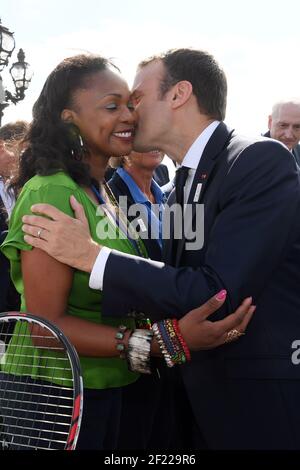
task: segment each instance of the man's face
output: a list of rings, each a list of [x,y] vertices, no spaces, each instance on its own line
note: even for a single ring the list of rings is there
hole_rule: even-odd
[[[168,130],[171,125],[170,91],[166,93],[164,97],[160,97],[160,83],[164,76],[165,72],[164,66],[162,61],[156,60],[138,70],[134,82],[132,92],[132,101],[136,111],[138,120],[133,145],[135,151],[142,152],[147,152],[156,149],[164,150],[164,143],[168,138]]]
[[[274,116],[269,116],[269,126],[270,134],[271,138],[275,139],[284,143],[291,151],[299,143],[300,139],[300,106],[292,103],[288,103],[280,106]]]

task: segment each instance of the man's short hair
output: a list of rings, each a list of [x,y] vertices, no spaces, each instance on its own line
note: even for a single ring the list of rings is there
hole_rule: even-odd
[[[213,56],[205,51],[189,49],[172,49],[160,55],[155,56],[143,61],[139,65],[140,69],[152,62],[159,60],[163,62],[166,71],[165,75],[160,84],[160,90],[161,98],[163,98],[166,92],[174,85],[180,81],[186,80],[192,84],[194,94],[197,100],[198,106],[201,112],[214,119],[220,120],[224,120],[226,111],[227,95],[227,82],[225,74]]]

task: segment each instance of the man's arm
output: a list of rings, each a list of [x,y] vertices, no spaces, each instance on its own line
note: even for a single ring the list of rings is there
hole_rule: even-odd
[[[234,308],[248,295],[258,296],[274,269],[278,264],[286,245],[293,221],[299,209],[299,182],[295,164],[288,151],[275,142],[263,141],[252,145],[245,149],[230,170],[221,189],[220,201],[221,209],[209,237],[205,263],[197,269],[185,268],[174,268],[114,251],[108,257],[104,273],[104,293],[103,314],[120,316],[133,309],[144,312],[156,319],[168,316],[180,316],[203,303],[222,288],[226,288],[231,302],[227,303],[227,312],[230,307]],[[82,223],[77,220],[78,227],[67,219],[61,223],[57,223],[56,235],[56,252],[52,248],[55,237],[48,237],[47,230],[41,237],[49,238],[49,242],[32,238],[25,240],[49,252],[54,258],[60,250],[61,261],[87,271],[91,270],[100,249],[90,239],[89,233],[82,236]],[[67,235],[62,243],[63,235],[59,232],[68,233],[72,240],[73,252],[69,248]],[[37,226],[26,227],[26,232],[34,234]],[[45,229],[53,222],[45,219]],[[52,216],[49,210],[46,214]]]
[[[294,222],[298,216],[300,192],[298,176],[296,166],[289,152],[276,143],[264,141],[249,146],[235,162],[225,180],[220,193],[220,212],[209,235],[204,264],[197,269],[185,268],[173,268],[169,266],[156,266],[144,260],[129,258],[116,252],[112,252],[107,261],[104,276],[104,295],[103,312],[108,315],[117,315],[117,311],[124,313],[132,308],[146,313],[154,318],[161,318],[170,315],[181,316],[190,310],[203,303],[215,292],[222,288],[227,289],[229,296],[226,313],[237,306],[243,298],[253,294],[255,302],[284,255]]]
[[[112,326],[94,323],[65,313],[73,278],[73,270],[68,266],[60,263],[41,250],[35,249],[31,251],[22,251],[21,254],[26,303],[28,311],[39,315],[53,322],[60,327],[72,342],[81,355],[93,357],[116,357],[120,354],[116,348],[116,334],[118,329]],[[192,311],[179,321],[179,327],[188,347],[192,351],[214,348],[225,343],[236,339],[244,333],[255,309],[251,304],[252,298],[246,299],[236,311],[219,322],[211,322],[209,316],[223,305],[226,297],[226,291],[221,291],[218,295],[211,298],[207,303]],[[160,348],[155,338],[152,340],[152,355],[161,356]],[[128,329],[123,340],[127,350],[130,331]],[[238,335],[231,337],[231,331],[238,331]],[[36,267],[43,265],[42,271]]]

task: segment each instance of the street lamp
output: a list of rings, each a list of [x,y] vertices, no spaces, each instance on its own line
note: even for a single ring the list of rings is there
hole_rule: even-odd
[[[3,114],[3,110],[11,103],[15,104],[25,98],[25,91],[28,87],[33,74],[29,65],[25,60],[25,55],[23,49],[20,49],[17,56],[18,60],[17,62],[13,63],[9,71],[15,87],[15,92],[14,94],[4,88],[1,75],[0,76],[0,127],[1,125],[1,121]],[[0,71],[2,71],[8,64],[10,58],[15,48],[15,40],[12,32],[2,25],[0,19]]]
[[[8,63],[9,59],[12,53],[15,48],[15,40],[13,36],[14,33],[10,32],[6,27],[2,26],[1,22],[1,18],[0,21],[0,70],[1,72]]]

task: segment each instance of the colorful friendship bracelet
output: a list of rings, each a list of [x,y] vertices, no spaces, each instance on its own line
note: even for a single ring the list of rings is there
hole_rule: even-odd
[[[187,345],[182,336],[177,319],[166,319],[156,323],[152,326],[153,332],[157,340],[162,353],[168,367],[172,367],[177,364],[183,364],[186,362],[191,360],[191,355]]]

